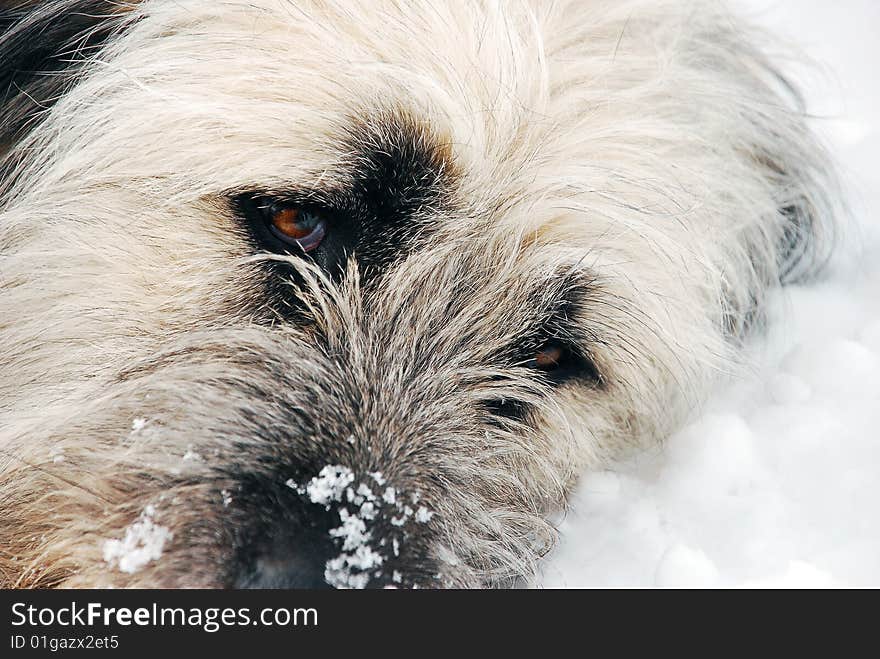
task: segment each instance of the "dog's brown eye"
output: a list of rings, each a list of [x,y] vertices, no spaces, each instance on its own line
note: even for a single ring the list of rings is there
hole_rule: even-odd
[[[284,207],[271,210],[269,218],[269,228],[276,237],[289,244],[296,244],[305,252],[312,251],[320,245],[326,234],[326,222],[319,213],[313,210],[295,207]]]
[[[547,372],[552,371],[560,367],[565,359],[566,353],[565,349],[561,346],[553,342],[542,347],[536,354],[534,360],[534,367],[540,370]]]

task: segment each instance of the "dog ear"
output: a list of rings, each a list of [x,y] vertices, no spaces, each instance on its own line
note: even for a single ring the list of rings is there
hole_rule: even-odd
[[[0,154],[31,128],[66,91],[92,56],[126,24],[126,16],[134,4],[111,0],[0,0]]]

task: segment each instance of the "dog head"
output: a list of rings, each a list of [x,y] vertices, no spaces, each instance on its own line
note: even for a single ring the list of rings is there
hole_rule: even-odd
[[[251,2],[57,0],[15,3],[0,13],[0,81],[6,94],[0,114],[0,251],[0,422],[1,576],[12,585],[261,586],[504,585],[529,576],[554,535],[547,521],[580,470],[673,425],[710,371],[730,354],[723,328],[742,315],[775,267],[781,199],[753,154],[800,144],[778,131],[792,122],[784,112],[729,118],[730,99],[768,84],[756,54],[734,44],[739,34],[710,20],[715,41],[698,34],[673,45],[667,37],[686,18],[663,7],[583,9],[579,4]],[[684,56],[698,51],[741,64],[722,81]],[[657,72],[659,47],[687,82],[680,90]],[[739,184],[733,193],[718,182],[721,165]],[[774,124],[776,138],[753,122]]]

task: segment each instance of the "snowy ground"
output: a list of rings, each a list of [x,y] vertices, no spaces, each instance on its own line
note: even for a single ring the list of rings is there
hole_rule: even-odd
[[[822,66],[818,75],[792,63],[788,69],[805,86],[817,130],[825,135],[842,167],[855,222],[848,228],[843,256],[823,282],[778,293],[774,302],[770,335],[754,341],[749,376],[720,387],[698,417],[653,454],[639,456],[608,472],[586,475],[561,528],[561,545],[545,564],[542,586],[880,586],[880,166],[880,37],[880,4],[874,0],[738,0],[741,7],[771,29],[793,41]]]

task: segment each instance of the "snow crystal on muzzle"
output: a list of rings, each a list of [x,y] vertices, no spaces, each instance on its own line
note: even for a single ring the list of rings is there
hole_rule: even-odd
[[[388,557],[387,541],[374,539],[371,527],[381,512],[390,515],[390,524],[401,528],[410,518],[421,524],[429,523],[434,514],[423,505],[414,510],[393,486],[386,486],[386,480],[379,471],[368,474],[369,480],[355,483],[356,477],[350,468],[339,465],[327,465],[303,487],[290,479],[285,484],[301,495],[307,496],[312,503],[324,506],[329,511],[334,503],[342,504],[336,507],[341,525],[329,530],[329,535],[340,548],[340,554],[326,562],[324,576],[327,583],[333,587],[362,589],[368,585],[371,578],[383,576],[381,569]],[[400,542],[394,538],[390,549],[394,556],[400,556]],[[420,495],[416,493],[408,498],[413,507],[418,504]],[[392,582],[402,583],[402,576],[396,571],[392,575]]]
[[[105,541],[103,547],[103,557],[105,562],[112,567],[116,565],[121,572],[132,574],[138,571],[151,561],[157,560],[161,557],[165,543],[171,540],[173,535],[168,529],[155,523],[156,508],[152,505],[147,505],[136,522],[128,526],[122,539],[110,539]]]

